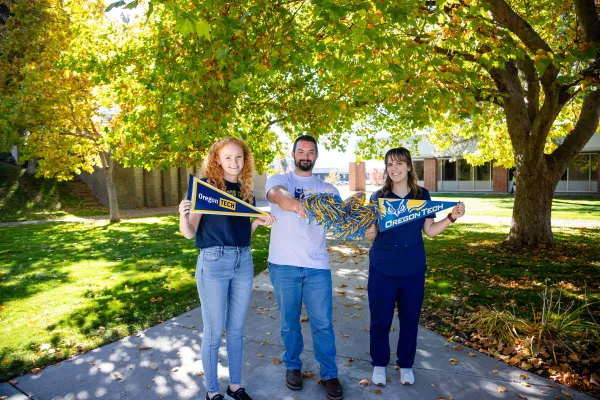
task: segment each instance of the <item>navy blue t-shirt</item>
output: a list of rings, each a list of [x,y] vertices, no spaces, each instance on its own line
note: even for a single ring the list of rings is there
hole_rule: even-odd
[[[195,240],[195,246],[201,249],[216,246],[236,246],[243,247],[250,246],[251,228],[250,217],[204,214],[201,218]],[[240,183],[231,183],[225,179],[226,192],[236,197],[241,199]],[[254,197],[249,204],[255,205]],[[206,182],[205,177],[202,181]]]
[[[426,266],[426,259],[422,231],[425,222],[425,218],[421,218],[385,231],[379,233],[374,241],[370,251],[370,267],[385,275],[397,277],[406,276],[410,276],[425,272]],[[382,197],[396,199],[415,199],[412,189],[404,198],[400,197],[393,193],[384,194],[379,191],[374,193],[371,197],[371,201],[376,201],[376,199]],[[418,200],[432,200],[427,189],[422,188]],[[435,214],[431,214],[428,218],[435,218]]]

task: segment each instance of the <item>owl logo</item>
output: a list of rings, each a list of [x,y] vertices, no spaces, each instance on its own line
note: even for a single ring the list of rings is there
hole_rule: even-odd
[[[301,189],[295,188],[294,195],[295,198],[300,200],[304,192],[304,189],[300,188]]]
[[[406,212],[407,210],[405,203],[405,200],[400,200],[396,202],[398,207],[394,207],[393,203],[392,202],[388,200],[384,200],[384,206],[386,214],[391,215],[395,215],[393,216],[397,217]]]

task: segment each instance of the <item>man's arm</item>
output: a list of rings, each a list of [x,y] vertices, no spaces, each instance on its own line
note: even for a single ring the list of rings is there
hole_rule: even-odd
[[[267,194],[267,199],[272,203],[278,204],[280,208],[285,211],[289,211],[297,213],[301,217],[306,218],[303,210],[301,201],[297,199],[282,186],[276,185],[269,190]]]

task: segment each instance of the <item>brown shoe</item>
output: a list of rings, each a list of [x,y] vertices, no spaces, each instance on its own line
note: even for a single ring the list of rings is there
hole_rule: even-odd
[[[286,370],[286,385],[289,389],[294,390],[301,390],[303,387],[303,378],[301,370],[288,370],[290,369]]]
[[[322,382],[326,390],[327,398],[330,400],[340,400],[344,398],[343,388],[337,377]]]

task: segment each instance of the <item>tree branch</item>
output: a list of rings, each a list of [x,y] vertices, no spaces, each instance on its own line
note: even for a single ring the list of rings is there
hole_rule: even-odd
[[[525,84],[524,86],[524,90],[526,94],[527,105],[527,109],[530,121],[533,121],[536,117],[539,110],[540,88],[538,79],[533,61],[527,56],[523,59],[517,60],[517,68],[522,72]]]
[[[497,21],[504,27],[514,33],[525,45],[531,52],[535,53],[540,49],[546,52],[552,52],[551,48],[539,35],[530,24],[513,11],[509,4],[502,0],[481,0],[490,5],[490,10]],[[541,80],[544,87],[551,85],[555,80],[558,74],[558,69],[551,63],[546,70]]]
[[[574,3],[577,16],[584,35],[585,41],[590,42],[596,42],[600,41],[600,22],[596,7],[596,0],[575,0]]]
[[[559,167],[557,171],[561,172],[567,167],[566,163],[580,151],[596,132],[600,119],[600,91],[592,91],[585,97],[578,120],[573,130],[567,136],[563,142],[552,154],[546,155],[548,162],[554,163]]]

